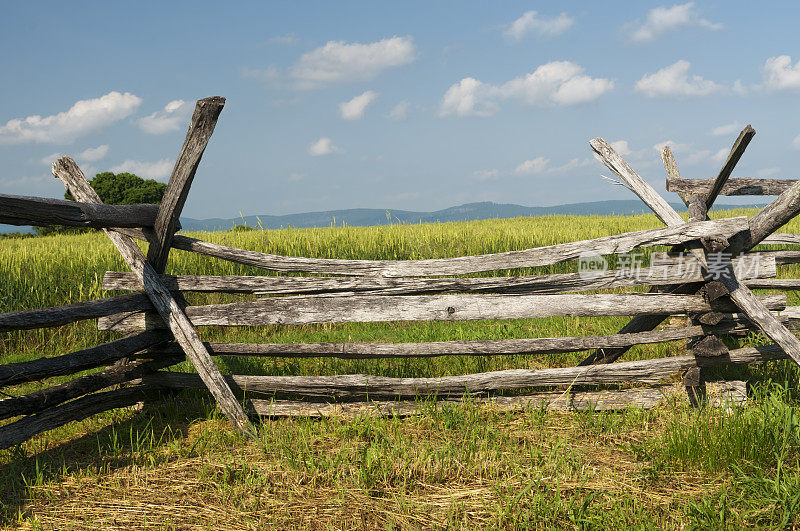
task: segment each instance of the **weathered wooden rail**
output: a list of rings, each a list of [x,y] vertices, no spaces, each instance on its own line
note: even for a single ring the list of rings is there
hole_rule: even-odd
[[[774,232],[800,212],[800,181],[729,178],[755,132],[748,126],[739,137],[716,179],[683,180],[668,148],[663,155],[670,190],[677,191],[689,207],[690,219],[686,223],[606,142],[597,138],[590,143],[603,162],[658,215],[665,227],[555,245],[477,256],[406,261],[325,259],[281,256],[230,247],[175,234],[183,204],[225,101],[221,97],[199,100],[161,205],[104,206],[72,158],[62,157],[53,164],[53,173],[78,201],[0,195],[0,222],[21,225],[64,225],[104,229],[132,272],[105,272],[103,289],[131,292],[99,300],[0,314],[0,332],[57,326],[97,318],[99,328],[128,334],[119,339],[75,352],[0,365],[0,388],[10,397],[0,400],[0,449],[19,444],[41,432],[105,411],[185,389],[207,389],[238,431],[253,433],[249,415],[411,414],[418,405],[403,400],[429,397],[451,402],[465,395],[506,408],[537,406],[555,409],[649,407],[676,393],[670,378],[682,374],[682,387],[695,399],[705,394],[706,368],[800,358],[800,341],[793,335],[800,309],[786,306],[786,294],[754,295],[751,289],[799,290],[800,279],[777,279],[778,266],[800,262],[800,250],[752,251],[757,244],[800,245],[800,235]],[[394,321],[445,321],[623,315],[634,319],[614,335],[404,343],[203,343],[195,327]],[[395,378],[361,374],[325,376],[255,376],[221,375],[213,356],[250,356],[361,359],[548,354],[593,351],[579,367],[519,369],[431,378]],[[649,267],[574,273],[494,277],[457,276],[500,270],[516,270],[633,251],[654,246],[670,246],[670,253],[653,253]],[[173,248],[264,269],[269,276],[163,275],[168,253]],[[717,196],[746,194],[779,195],[753,218],[708,219],[707,212]],[[632,346],[687,340],[687,355],[614,363]],[[224,304],[186,306],[183,292],[237,293],[248,299]],[[718,337],[742,335],[761,330],[775,344],[729,350]],[[721,394],[713,400],[739,402],[746,397],[742,382],[713,383]],[[77,378],[12,397],[20,385],[80,373]],[[688,325],[656,328],[669,316],[687,316]],[[198,374],[172,372],[166,369],[189,359]],[[146,256],[132,238],[149,242]],[[650,293],[620,290],[649,287]],[[286,276],[282,273],[302,273],[315,276]]]

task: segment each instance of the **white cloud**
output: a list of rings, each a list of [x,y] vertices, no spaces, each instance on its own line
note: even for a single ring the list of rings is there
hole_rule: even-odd
[[[19,119],[12,119],[0,128],[0,144],[49,143],[69,144],[81,136],[108,126],[131,115],[140,104],[142,99],[130,93],[111,92],[99,98],[78,101],[67,111],[45,117],[34,115]]]
[[[391,119],[399,121],[405,120],[407,117],[410,105],[408,101],[404,100],[399,103],[391,109],[388,115]]]
[[[346,102],[341,102],[339,105],[340,116],[345,120],[359,120],[363,118],[366,108],[378,97],[378,93],[374,91],[368,90],[361,94]]]
[[[289,175],[289,181],[294,182],[298,182],[306,178],[306,174],[302,173],[298,173],[296,172]]]
[[[497,89],[472,77],[468,77],[452,85],[445,94],[439,112],[440,117],[454,114],[460,117],[473,116],[489,116],[498,111],[498,106],[492,99]]]
[[[95,162],[105,157],[108,153],[110,149],[108,145],[101,145],[94,148],[89,148],[81,152],[72,155],[72,158],[78,162],[79,164],[85,162]],[[40,162],[45,165],[49,166],[59,158],[63,156],[63,152],[56,152],[40,159]]]
[[[328,155],[334,153],[340,153],[343,151],[341,149],[333,145],[331,139],[326,137],[324,137],[311,144],[308,148],[308,153],[313,156],[321,156]]]
[[[0,184],[4,187],[29,187],[33,186],[38,187],[53,182],[52,174],[43,174],[45,175],[33,176],[25,176],[17,178],[0,178]]]
[[[547,168],[546,171],[548,173],[563,173],[571,171],[580,168],[589,166],[594,163],[594,158],[586,158],[584,159],[574,158],[564,164],[559,166]]]
[[[711,160],[719,165],[723,164],[727,159],[730,153],[730,148],[721,148],[715,153],[711,156]]]
[[[454,115],[461,116],[488,116],[494,114],[499,108],[497,101],[507,99],[516,99],[533,106],[568,106],[589,102],[597,99],[613,88],[614,84],[610,79],[595,78],[585,75],[582,67],[569,61],[549,62],[540,66],[532,73],[511,80],[499,86],[484,83],[474,78],[465,78],[450,87],[444,97],[439,111],[440,116]]]
[[[797,135],[792,142],[792,147],[796,149],[800,149],[800,135]]]
[[[481,181],[496,180],[499,178],[500,174],[499,170],[495,169],[489,170],[479,170],[474,172],[473,175],[476,180]]]
[[[653,149],[660,154],[664,146],[667,144],[675,155],[679,167],[683,165],[692,166],[700,164],[711,165],[717,165],[724,161],[730,150],[726,148],[722,148],[716,152],[706,149],[696,149],[693,145],[677,143],[671,140],[654,144]]]
[[[515,169],[514,172],[519,175],[536,174],[544,172],[549,163],[549,159],[540,156],[533,159],[527,160],[518,165]]]
[[[632,152],[627,141],[623,140],[619,140],[617,141],[609,142],[609,145],[621,156],[630,155]]]
[[[537,11],[528,11],[520,17],[512,22],[504,32],[506,36],[515,40],[521,40],[529,30],[541,36],[549,37],[561,35],[569,29],[574,23],[574,19],[564,13],[552,18],[545,18],[538,16]]]
[[[700,76],[696,75],[689,78],[688,71],[691,65],[688,61],[681,60],[652,74],[645,74],[635,85],[635,90],[651,98],[688,97],[706,96],[720,91],[723,87],[709,80],[705,80]]]
[[[329,41],[324,45],[304,54],[284,72],[273,65],[264,70],[245,69],[243,73],[245,77],[251,77],[272,84],[288,81],[290,86],[299,89],[312,89],[336,83],[372,80],[384,70],[409,64],[416,59],[416,48],[411,37],[400,37],[396,36],[367,44],[338,41]]]
[[[162,159],[155,162],[148,162],[128,159],[119,164],[110,168],[110,171],[115,173],[128,172],[143,178],[164,179],[171,175],[174,164],[174,160]]]
[[[627,24],[623,29],[630,32],[630,41],[639,43],[654,41],[670,31],[682,28],[695,26],[711,30],[717,30],[722,29],[723,25],[718,23],[713,23],[703,18],[695,11],[693,1],[683,4],[676,5],[669,7],[656,7],[648,12],[646,19],[643,23],[637,22]]]
[[[767,59],[763,68],[764,84],[769,90],[795,90],[800,89],[800,60],[793,65],[791,58],[788,54],[775,57],[771,57]]]
[[[191,115],[193,108],[191,104],[182,100],[172,100],[163,109],[145,117],[139,119],[138,124],[141,130],[149,134],[156,135],[178,130],[186,123]]]
[[[744,126],[738,122],[734,122],[732,123],[723,125],[713,128],[709,133],[710,135],[715,136],[726,136],[738,133],[741,131]]]

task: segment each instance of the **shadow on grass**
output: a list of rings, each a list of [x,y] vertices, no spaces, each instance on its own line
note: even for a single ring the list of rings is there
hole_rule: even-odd
[[[66,474],[75,473],[90,475],[109,472],[133,465],[145,463],[153,465],[166,458],[155,453],[160,449],[186,438],[189,427],[198,420],[205,420],[215,415],[214,404],[199,393],[192,393],[191,399],[169,396],[146,403],[141,410],[119,422],[120,410],[105,413],[77,425],[73,423],[56,431],[56,437],[46,435],[0,453],[0,526],[8,525],[24,513],[24,509],[33,489]],[[97,421],[110,422],[98,430],[82,433],[62,443],[51,442],[66,430],[86,427],[91,430]]]

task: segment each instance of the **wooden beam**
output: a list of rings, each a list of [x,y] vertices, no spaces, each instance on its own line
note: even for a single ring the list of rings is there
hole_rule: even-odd
[[[123,312],[135,312],[154,308],[147,296],[138,292],[124,295],[54,307],[40,309],[19,311],[0,314],[0,332],[59,326],[77,321],[96,318]]]
[[[714,326],[693,325],[639,333],[575,337],[560,337],[490,340],[443,341],[416,343],[383,343],[361,342],[337,343],[226,343],[212,342],[204,344],[213,356],[258,356],[304,358],[315,357],[349,359],[424,358],[455,355],[478,356],[552,354],[586,350],[602,346],[613,347],[649,344],[703,337],[708,334],[727,334],[750,330],[749,323],[737,319],[726,321]],[[171,343],[161,346],[153,347],[140,354],[144,357],[173,357],[182,353],[178,345]]]
[[[722,188],[718,194],[728,196],[760,196],[779,195],[796,183],[798,179],[770,178],[730,178]],[[697,193],[705,193],[714,182],[714,178],[706,179],[673,179],[667,181],[667,191],[674,192],[680,195],[689,195]]]
[[[709,190],[704,194],[706,209],[710,209],[725,184],[728,180],[734,168],[740,159],[753,137],[756,133],[749,123],[740,133],[734,143],[724,164]]]
[[[686,395],[680,387],[669,384],[620,390],[549,392],[512,396],[471,397],[468,402],[501,411],[523,411],[527,409],[558,411],[578,411],[582,410],[611,411],[631,408],[646,409],[658,406],[666,402],[686,402]],[[256,414],[266,417],[309,417],[316,418],[329,417],[350,418],[360,416],[408,416],[422,414],[443,406],[458,406],[465,402],[457,398],[426,402],[410,401],[367,401],[334,403],[284,400],[251,399],[249,403]],[[709,382],[709,406],[728,408],[743,405],[747,400],[746,383],[742,381]]]
[[[686,262],[675,259],[655,266],[602,271],[590,276],[580,273],[569,273],[531,276],[410,278],[406,277],[305,277],[259,276],[162,275],[162,280],[169,289],[175,291],[221,292],[266,295],[283,295],[345,293],[358,293],[388,295],[431,294],[457,292],[474,293],[499,293],[554,294],[581,291],[613,289],[622,287],[671,285],[682,282],[703,282],[704,278],[699,267],[688,267]],[[746,256],[743,262],[734,259],[734,266],[744,279],[767,278],[776,276],[775,259]],[[133,273],[108,271],[104,274],[102,287],[106,290],[139,290],[139,282]]]
[[[649,293],[628,293],[630,294],[492,295],[472,294],[386,297],[382,295],[368,295],[268,297],[251,301],[186,307],[185,312],[193,326],[231,326],[300,325],[322,323],[411,321],[455,321],[497,319],[527,319],[562,316],[667,315],[734,311],[738,308],[724,299],[709,304],[702,296]],[[121,331],[164,328],[164,324],[157,314],[136,313],[101,318],[98,322],[98,329]],[[786,294],[759,296],[763,303],[776,311],[786,307]]]
[[[181,356],[164,357],[153,361],[147,360],[135,362],[129,365],[115,365],[102,371],[83,376],[70,381],[46,389],[42,389],[25,395],[0,400],[0,420],[4,420],[12,417],[37,413],[72,399],[141,377],[156,370],[178,363],[185,358]]]
[[[137,276],[150,300],[196,369],[216,400],[219,406],[237,430],[248,433],[255,433],[253,428],[239,403],[223,379],[218,367],[214,363],[188,319],[175,299],[164,285],[137,245],[129,238],[113,231],[105,230],[108,236],[117,248],[128,265]],[[101,202],[99,197],[91,187],[77,164],[70,157],[61,157],[53,166],[53,175],[60,179],[76,199],[86,202]]]
[[[720,280],[730,292],[730,297],[742,310],[769,338],[782,347],[793,360],[800,364],[800,340],[789,331],[775,317],[756,297],[745,285],[739,282],[735,275],[732,264],[728,263]],[[729,252],[736,254],[756,244],[790,219],[800,208],[800,182],[782,194],[750,220],[750,230],[734,237],[739,239],[737,243],[731,242]],[[611,169],[624,178],[634,192],[648,204],[667,225],[679,226],[685,223],[671,206],[658,195],[652,187],[639,177],[610,146],[600,138],[589,142]]]
[[[21,226],[40,226],[59,225],[75,227],[101,228],[120,227],[152,227],[155,222],[158,207],[154,205],[113,205],[81,203],[73,201],[45,198],[0,194],[0,207],[3,223]]]
[[[157,273],[163,273],[171,245],[172,237],[178,228],[179,218],[201,158],[215,127],[216,123],[225,103],[225,97],[210,97],[198,101],[195,108],[184,143],[178,156],[163,198],[159,207],[158,214],[154,224],[155,242],[148,248],[148,259]]]
[[[27,361],[0,365],[0,388],[62,375],[75,373],[109,364],[169,340],[169,334],[165,332],[146,331],[107,343],[59,356],[49,356]]]
[[[123,407],[132,406],[159,393],[145,386],[136,386],[88,395],[23,418],[0,427],[0,449],[10,448],[28,440],[37,434],[57,428],[73,421],[79,421],[102,412]]]
[[[667,174],[666,186],[667,190],[670,190],[670,183],[677,180],[681,180],[679,169],[669,146],[665,144],[661,152],[661,158]],[[678,195],[688,207],[690,196],[694,194],[679,192]]]
[[[397,378],[363,374],[324,376],[225,376],[228,381],[239,393],[276,395],[280,396],[291,395],[330,399],[354,399],[370,397],[377,399],[431,396],[462,396],[465,392],[478,394],[540,387],[563,386],[575,387],[582,386],[628,384],[632,383],[653,384],[689,368],[698,366],[709,367],[753,363],[786,358],[780,348],[773,345],[732,350],[726,355],[704,358],[690,355],[580,367],[551,368],[534,370],[526,369],[513,369],[464,375],[421,378]],[[195,374],[159,371],[143,377],[142,383],[170,389],[203,389],[202,381]]]
[[[177,234],[172,241],[172,247],[272,271],[287,272],[302,272],[330,275],[403,277],[414,276],[444,276],[551,265],[577,259],[583,254],[600,255],[629,252],[642,248],[657,245],[675,245],[709,237],[719,237],[730,238],[749,227],[745,216],[687,224],[683,227],[670,227],[625,233],[593,239],[509,252],[451,258],[415,260],[356,260],[292,257],[256,252],[203,241]],[[146,239],[145,234],[127,229],[124,234]]]

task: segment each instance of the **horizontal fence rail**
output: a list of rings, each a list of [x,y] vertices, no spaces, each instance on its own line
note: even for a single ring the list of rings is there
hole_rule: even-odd
[[[128,205],[115,205],[93,204],[64,200],[0,194],[0,223],[22,226],[40,226],[59,225],[75,227],[101,228],[122,227],[153,227],[159,206],[150,204]]]
[[[587,386],[632,383],[652,384],[677,373],[698,366],[711,367],[735,364],[748,364],[786,358],[786,354],[779,347],[768,345],[757,347],[748,347],[730,351],[727,355],[703,358],[690,355],[581,367],[552,368],[535,370],[515,369],[465,375],[424,378],[397,378],[360,374],[328,376],[225,376],[231,388],[241,393],[283,394],[320,398],[350,399],[355,398],[404,398],[422,396],[459,396],[465,393],[482,393],[552,386]],[[143,377],[142,383],[173,389],[204,389],[202,382],[195,374],[160,371]]]
[[[725,196],[746,196],[779,195],[787,190],[798,181],[794,179],[756,178],[730,178],[724,185],[719,193]],[[688,195],[702,194],[708,191],[715,180],[716,179],[667,179],[667,191]]]
[[[172,240],[172,247],[243,264],[281,272],[299,272],[351,276],[377,275],[393,277],[438,276],[465,274],[551,265],[576,259],[583,254],[600,255],[629,252],[642,248],[658,245],[674,245],[700,239],[717,237],[728,238],[747,230],[749,226],[746,216],[726,219],[688,223],[681,226],[639,231],[581,241],[509,252],[452,258],[392,261],[388,260],[353,260],[291,257],[250,251],[208,242],[183,236],[175,236]],[[124,234],[147,240],[143,232],[123,231]]]
[[[186,291],[240,293],[263,295],[318,294],[332,293],[361,292],[385,295],[460,292],[554,294],[581,291],[589,291],[638,286],[654,286],[669,285],[681,282],[701,282],[705,280],[700,267],[694,267],[694,262],[677,264],[674,258],[666,258],[667,264],[649,267],[599,271],[590,275],[579,273],[478,278],[463,277],[455,278],[359,277],[308,277],[183,275],[161,277],[169,290]],[[741,272],[741,279],[768,278],[776,275],[775,257],[749,257],[734,261],[734,267]],[[109,271],[104,274],[103,290],[139,290],[137,278],[131,273]]]
[[[495,319],[519,319],[568,316],[672,315],[718,311],[736,311],[737,307],[728,301],[720,300],[710,303],[699,295],[682,295],[651,293],[630,294],[556,295],[479,295],[475,294],[385,297],[368,295],[352,296],[303,296],[259,299],[255,301],[188,307],[184,310],[193,326],[229,326],[300,325],[321,323],[408,321],[453,321]],[[98,329],[127,332],[145,329],[160,329],[164,327],[163,319],[152,313],[127,314],[102,317],[98,322]],[[767,309],[780,310],[786,306],[786,294],[758,296]]]

